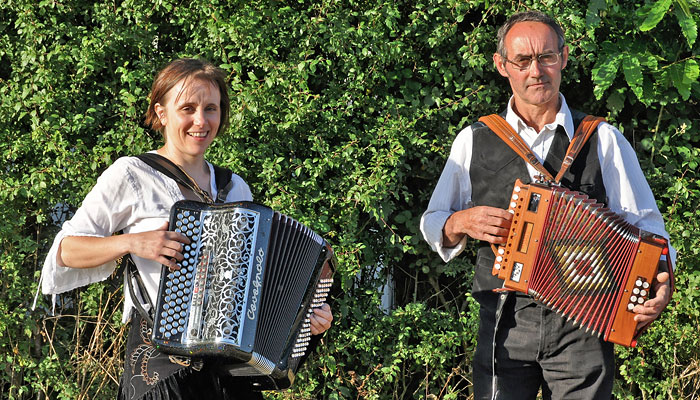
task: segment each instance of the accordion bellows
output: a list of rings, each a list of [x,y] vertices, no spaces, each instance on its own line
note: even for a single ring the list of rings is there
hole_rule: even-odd
[[[185,234],[192,242],[185,247],[179,270],[173,271],[163,267],[152,335],[153,342],[163,353],[210,358],[226,373],[236,376],[244,376],[253,388],[261,390],[287,388],[293,383],[294,375],[307,350],[311,335],[309,319],[313,307],[318,307],[325,301],[331,286],[335,260],[330,246],[317,234],[299,222],[267,207],[251,202],[212,204],[184,200],[176,203],[171,210],[170,229]]]
[[[627,346],[636,346],[636,325],[632,309],[638,304],[643,304],[649,297],[652,282],[657,273],[660,256],[669,252],[666,239],[633,226],[608,209],[581,193],[554,186],[535,184],[526,185],[517,179],[513,189],[509,211],[514,215],[506,245],[495,248],[496,258],[492,272],[504,281],[504,288],[530,294],[535,300],[560,313],[584,329],[608,341]]]

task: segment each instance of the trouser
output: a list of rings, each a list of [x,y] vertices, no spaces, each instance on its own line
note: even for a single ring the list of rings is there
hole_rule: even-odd
[[[613,345],[576,327],[560,315],[535,303],[527,296],[511,293],[497,295],[498,299],[492,303],[496,308],[482,307],[480,314],[480,323],[477,346],[473,361],[474,399],[493,400],[511,400],[535,399],[541,387],[543,399],[611,399],[615,371]]]

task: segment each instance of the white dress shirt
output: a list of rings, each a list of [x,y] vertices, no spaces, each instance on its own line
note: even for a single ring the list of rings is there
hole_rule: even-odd
[[[45,260],[41,278],[41,289],[44,294],[52,294],[55,306],[55,295],[108,278],[113,272],[117,263],[113,261],[94,268],[72,268],[59,265],[56,259],[58,248],[64,237],[71,236],[107,237],[122,230],[126,233],[138,233],[157,229],[169,220],[170,209],[175,202],[184,198],[177,183],[135,157],[121,157],[103,172],[73,217],[62,225],[62,230],[57,234]],[[157,262],[132,255],[151,300],[156,301],[162,265]],[[243,201],[252,201],[252,195],[248,186],[240,176],[232,174],[233,186],[226,198],[226,202]],[[123,320],[127,321],[133,305],[129,292],[125,291]],[[207,162],[210,170],[212,198],[216,198],[218,192],[213,166]]]
[[[598,128],[598,141],[597,152],[608,202],[607,206],[626,220],[639,228],[668,238],[663,219],[650,188],[643,174],[634,150],[618,129],[607,123],[601,123]],[[467,239],[466,235],[455,247],[443,247],[443,228],[447,219],[452,213],[471,207],[472,190],[469,170],[471,163],[473,140],[471,127],[467,127],[459,133],[453,143],[449,157],[433,193],[427,209],[422,216],[420,226],[424,238],[446,263],[463,251]],[[574,128],[572,116],[563,95],[560,94],[561,107],[553,122],[544,126],[540,133],[528,127],[513,110],[509,101],[505,120],[524,140],[542,164],[546,158],[558,125],[563,126],[570,140],[573,138]],[[539,173],[530,164],[526,163],[532,181]],[[671,261],[675,265],[676,251],[669,246]]]

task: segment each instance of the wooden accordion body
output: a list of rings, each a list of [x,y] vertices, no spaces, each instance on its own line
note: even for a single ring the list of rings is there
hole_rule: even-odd
[[[525,185],[518,179],[514,186],[509,211],[514,215],[506,245],[495,248],[496,256],[492,272],[504,281],[504,288],[529,294],[537,301],[565,316],[576,324],[608,341],[627,346],[636,346],[636,324],[632,308],[649,298],[650,286],[656,275],[660,256],[669,250],[666,239],[635,227],[608,209],[581,193],[554,186],[535,184]]]
[[[182,251],[185,257],[175,272],[163,267],[154,319],[152,338],[154,345],[165,353],[211,359],[225,374],[239,376],[256,390],[283,389],[292,385],[296,371],[305,357],[311,336],[309,318],[314,307],[318,307],[325,301],[331,286],[335,263],[332,249],[320,236],[299,222],[264,206],[250,202],[211,204],[182,200],[171,208],[170,229],[185,234],[192,242]]]

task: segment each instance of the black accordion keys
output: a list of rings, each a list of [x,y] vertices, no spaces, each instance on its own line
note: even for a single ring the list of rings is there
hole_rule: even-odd
[[[210,359],[225,374],[242,377],[256,390],[284,389],[292,385],[296,371],[305,357],[311,336],[309,318],[314,307],[318,307],[325,301],[331,286],[335,263],[332,249],[317,233],[295,220],[269,208],[252,202],[213,204],[185,200],[176,202],[171,210],[170,229],[185,234],[192,242],[183,249],[185,257],[175,272],[163,267],[154,319],[152,338],[154,345],[164,353]]]

